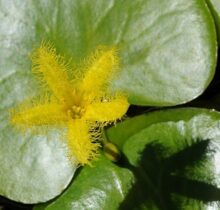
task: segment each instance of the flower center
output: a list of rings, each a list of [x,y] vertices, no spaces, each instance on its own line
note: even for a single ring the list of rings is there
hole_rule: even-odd
[[[68,116],[69,116],[74,119],[80,119],[85,112],[85,108],[75,105],[74,105],[69,109],[67,111]]]

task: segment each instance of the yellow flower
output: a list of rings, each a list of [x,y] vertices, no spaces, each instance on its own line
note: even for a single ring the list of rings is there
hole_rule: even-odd
[[[50,125],[63,124],[67,126],[68,130],[66,138],[70,157],[76,157],[80,165],[90,164],[90,161],[97,158],[100,143],[97,141],[100,135],[99,128],[108,123],[113,122],[122,117],[126,112],[129,105],[125,97],[121,94],[110,94],[107,90],[108,83],[117,70],[119,65],[116,48],[107,48],[97,49],[95,53],[85,62],[83,74],[76,73],[75,78],[69,80],[68,70],[62,57],[57,55],[55,50],[47,45],[43,44],[33,54],[32,58],[33,66],[33,73],[37,74],[44,86],[47,85],[47,99],[31,103],[30,107],[22,105],[11,113],[11,123],[15,125],[22,125],[26,128],[34,126]]]

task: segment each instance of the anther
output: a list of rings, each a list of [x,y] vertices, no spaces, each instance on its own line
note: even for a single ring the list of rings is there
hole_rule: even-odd
[[[82,116],[85,111],[85,109],[79,106],[74,105],[71,107],[72,108],[68,110],[67,113],[70,117],[74,119],[78,119],[82,117]]]

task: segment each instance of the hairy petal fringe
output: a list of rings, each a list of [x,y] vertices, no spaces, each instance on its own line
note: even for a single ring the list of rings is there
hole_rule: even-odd
[[[100,143],[93,139],[88,126],[84,119],[78,119],[76,120],[70,120],[68,124],[68,130],[67,143],[69,150],[69,157],[76,157],[80,165],[87,165],[85,164],[91,165],[91,161],[95,159],[97,159],[98,155],[99,155],[98,150],[100,146]]]
[[[117,71],[116,71],[119,67],[119,61],[116,48],[112,47],[114,48],[101,48],[97,49],[95,53],[90,57],[85,65],[86,65],[85,69],[85,73],[81,86],[82,90],[86,91],[87,92],[91,92],[91,91],[97,96],[99,92],[104,90]]]
[[[28,127],[42,125],[54,124],[66,122],[68,119],[66,115],[63,111],[63,107],[58,104],[52,103],[48,103],[44,104],[40,104],[26,109],[24,104],[20,106],[18,110],[14,109],[15,110],[11,110],[11,115],[10,120],[13,125],[23,125],[28,128]]]
[[[47,44],[42,44],[32,55],[33,71],[39,78],[42,82],[43,83],[47,82],[46,83],[55,96],[61,101],[68,101],[71,94],[72,86],[67,74],[67,68],[65,63],[62,57],[56,54],[56,50],[49,45]]]
[[[127,98],[122,95],[118,95],[113,99],[112,99],[105,101],[94,103],[93,103],[88,106],[84,117],[89,120],[101,122],[113,122],[117,120],[122,118],[127,111],[129,106],[129,104],[127,100]]]

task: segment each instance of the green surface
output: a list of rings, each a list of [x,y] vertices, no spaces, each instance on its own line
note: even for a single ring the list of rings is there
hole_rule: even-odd
[[[108,160],[102,156],[98,161],[94,163],[94,167],[84,167],[80,173],[65,192],[61,195],[58,199],[51,202],[47,205],[40,205],[35,207],[34,210],[39,210],[43,209],[50,210],[56,210],[60,209],[71,210],[113,210],[118,209],[119,205],[124,199],[129,190],[134,179],[133,175],[129,170],[120,168],[112,163]]]
[[[117,1],[87,0],[83,1],[77,0],[73,1],[69,0],[62,1],[56,0],[24,1],[12,0],[14,1],[0,0],[0,7],[1,27],[0,31],[1,43],[1,76],[8,84],[7,76],[15,77],[18,72],[30,72],[30,62],[26,55],[32,51],[34,46],[38,46],[42,40],[48,40],[57,48],[58,52],[64,55],[68,58],[73,57],[72,63],[76,63],[93,51],[99,45],[117,45],[120,53],[122,71],[113,85],[114,88],[127,91],[131,104],[154,105],[170,105],[183,103],[196,97],[202,93],[213,77],[216,60],[216,40],[214,24],[207,7],[203,1],[199,0],[186,1],[182,0],[171,0],[163,1],[159,0]],[[24,78],[29,81],[30,77],[25,73]],[[18,84],[14,83],[11,89]]]
[[[218,119],[217,113],[213,110],[197,108],[181,108],[177,109],[170,109],[158,111],[151,112],[128,119],[123,122],[117,124],[117,125],[110,128],[106,131],[106,134],[109,140],[115,144],[121,149],[126,141],[130,137],[136,133],[140,132],[143,129],[153,124],[161,122],[174,121],[174,122],[179,121],[186,121],[190,119],[194,116],[206,114],[212,116],[217,119]]]
[[[75,166],[70,166],[65,154],[65,149],[60,140],[60,135],[55,132],[39,135],[28,133],[24,134],[20,133],[10,126],[8,122],[8,110],[12,107],[16,106],[25,99],[35,97],[39,92],[39,87],[31,73],[31,63],[28,56],[34,48],[39,46],[42,40],[50,41],[59,52],[67,58],[74,57],[69,63],[77,66],[79,62],[99,45],[116,45],[119,49],[122,71],[111,86],[119,90],[124,90],[128,93],[130,102],[134,104],[151,105],[170,105],[182,103],[190,100],[202,93],[213,77],[216,60],[216,39],[213,21],[206,6],[203,1],[197,0],[186,1],[182,0],[168,0],[164,1],[158,0],[144,0],[134,1],[112,0],[108,1],[96,0],[66,0],[62,1],[56,0],[23,1],[15,0],[10,1],[0,0],[0,40],[1,44],[0,53],[0,120],[0,163],[1,167],[0,176],[0,194],[14,200],[27,203],[42,202],[57,196],[69,183],[75,170]]]
[[[161,207],[159,209],[171,209],[170,198],[172,202],[173,195],[177,196],[176,203],[182,209],[193,209],[199,209],[206,208],[215,209],[212,202],[217,199],[219,202],[220,190],[215,187],[220,185],[220,169],[219,165],[220,155],[220,114],[216,112],[208,113],[200,110],[197,115],[192,114],[191,118],[187,118],[177,121],[176,120],[154,124],[142,130],[128,139],[122,149],[132,165],[139,167],[142,151],[147,147],[145,158],[142,163],[141,172],[145,171],[147,178],[147,187],[144,187],[144,181],[142,181],[139,189],[134,192],[135,195],[145,195],[145,199],[142,204],[133,209],[151,209],[149,204]],[[201,143],[195,148],[181,155],[174,161],[174,158],[168,158],[176,153],[197,143]],[[135,205],[141,197],[136,196],[134,200],[129,199],[125,200],[127,206]],[[206,150],[202,149],[202,141],[210,138],[210,143]],[[206,151],[208,158],[202,158],[201,162],[195,160],[201,155],[201,151]],[[156,147],[153,149],[152,145],[158,144],[164,147],[163,149]],[[148,199],[152,196],[156,201],[155,203]],[[192,196],[195,196],[199,201],[194,200]],[[171,194],[168,190],[175,189]],[[169,171],[167,168],[168,166],[172,168]],[[176,181],[180,178],[181,182]],[[181,192],[183,196],[181,198]]]
[[[151,143],[153,141],[158,141],[163,144],[169,147],[172,153],[178,149],[181,149],[183,144],[188,142],[190,145],[192,137],[195,141],[197,138],[204,139],[209,139],[213,140],[213,145],[215,142],[217,147],[220,142],[219,138],[220,136],[220,113],[214,111],[210,112],[202,111],[198,109],[195,115],[192,111],[190,118],[186,117],[179,120],[175,119],[175,116],[172,121],[172,115],[176,111],[167,111],[167,114],[170,114],[170,119],[166,122],[156,123],[149,126],[143,129],[130,137],[123,146],[123,150],[128,157],[134,165],[138,161],[138,157],[139,151],[141,151],[147,143]],[[182,110],[182,114],[187,113]],[[158,118],[160,115],[160,113],[157,113]]]
[[[47,134],[47,136],[41,135],[34,136],[30,134],[18,134],[8,125],[3,122],[0,123],[1,128],[0,139],[0,164],[1,168],[0,173],[0,194],[13,200],[25,203],[32,203],[43,202],[53,198],[61,193],[67,186],[71,180],[76,168],[76,165],[71,164],[66,155],[67,154],[64,143],[60,139],[58,133],[53,132]]]
[[[120,127],[115,127],[127,136],[130,136],[123,146],[123,152],[128,158],[133,167],[139,167],[139,162],[143,150],[148,143],[158,143],[167,149],[162,153],[157,149],[155,154],[148,151],[148,156],[144,162],[147,168],[147,173],[150,173],[155,179],[160,181],[160,175],[164,168],[156,162],[158,153],[164,159],[186,148],[188,148],[197,142],[201,142],[206,139],[210,139],[210,146],[207,150],[210,158],[197,163],[197,155],[199,160],[203,150],[197,148],[205,145],[199,145],[195,148],[190,150],[178,158],[175,162],[171,161],[172,174],[181,175],[187,178],[192,178],[204,182],[204,191],[200,194],[207,196],[210,192],[207,184],[220,184],[220,169],[218,163],[220,156],[219,146],[220,130],[220,113],[204,109],[196,109],[186,108],[181,109],[162,111],[146,115],[142,115],[126,121],[120,124]],[[124,168],[120,168],[102,157],[98,162],[94,162],[94,168],[84,167],[67,190],[59,197],[53,201],[42,205],[36,206],[34,210],[39,210],[44,209],[48,210],[65,209],[95,209],[107,209],[112,210],[119,209],[119,205],[126,205],[121,209],[158,209],[157,205],[161,205],[161,201],[153,202],[150,199],[155,190],[161,200],[166,198],[165,194],[170,192],[168,186],[163,192],[152,180],[151,187],[146,187],[141,179],[138,186],[134,188],[134,180],[131,171],[136,172],[129,166],[130,172]],[[176,193],[175,200],[185,207],[182,209],[190,209],[192,206],[198,209],[206,209],[207,205],[192,199],[189,195],[188,199]],[[131,129],[135,124],[144,125],[140,128],[128,134],[124,132],[128,131],[128,123]],[[186,171],[181,169],[181,165],[187,165]],[[165,200],[164,209],[171,210],[167,207],[167,201]],[[127,197],[131,192],[135,194],[131,197]],[[173,169],[180,167],[178,173]],[[212,155],[212,150],[216,152]]]
[[[213,15],[215,21],[217,33],[218,35],[218,43],[220,46],[220,1],[218,0],[206,0]]]

